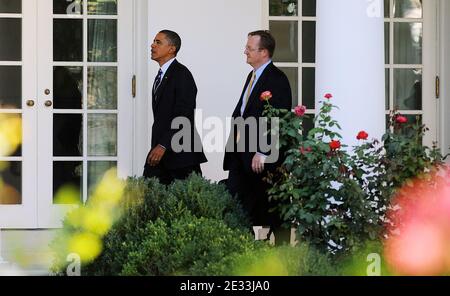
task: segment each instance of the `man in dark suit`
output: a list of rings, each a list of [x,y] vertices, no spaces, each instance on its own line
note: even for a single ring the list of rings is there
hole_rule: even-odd
[[[282,222],[278,213],[268,211],[275,206],[273,202],[269,202],[267,192],[269,185],[264,181],[264,177],[282,163],[283,158],[281,153],[277,160],[271,163],[267,163],[267,153],[260,150],[261,143],[269,143],[268,135],[264,136],[259,132],[263,125],[258,121],[263,115],[265,102],[260,99],[262,93],[269,91],[272,96],[269,102],[273,107],[290,110],[292,106],[292,97],[290,85],[287,76],[273,64],[272,59],[275,48],[275,41],[272,35],[267,31],[258,31],[249,33],[245,53],[247,57],[247,63],[252,66],[253,70],[248,76],[242,93],[232,116],[234,122],[238,119],[256,119],[256,128],[251,128],[234,125],[227,144],[224,161],[224,170],[229,171],[229,175],[226,186],[232,195],[238,195],[254,226],[269,226],[274,233],[277,244],[290,241],[290,230],[281,228]],[[256,134],[258,143],[257,147],[252,147],[250,138]],[[243,150],[238,148],[239,141],[245,141]]]
[[[194,172],[202,174],[200,164],[207,161],[203,151],[200,138],[195,127],[194,118],[196,103],[197,88],[193,77],[190,71],[175,59],[181,47],[181,39],[177,33],[169,30],[163,30],[157,34],[151,46],[151,58],[159,64],[160,68],[154,82],[152,90],[152,105],[154,120],[152,131],[151,149],[147,157],[143,175],[148,178],[155,177],[163,184],[169,185],[174,179],[184,179]],[[181,120],[184,126],[173,128],[171,123]],[[178,136],[182,133],[182,137]]]

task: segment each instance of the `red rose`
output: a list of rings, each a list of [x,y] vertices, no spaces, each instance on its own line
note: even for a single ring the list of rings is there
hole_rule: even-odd
[[[341,144],[340,141],[334,140],[330,142],[329,145],[331,149],[332,150],[336,150],[340,148],[341,148]]]
[[[305,114],[306,110],[306,107],[304,106],[299,106],[295,107],[294,111],[296,115],[296,116],[301,117]]]
[[[329,99],[333,98],[333,95],[329,93],[327,93],[327,95],[326,93],[324,97],[327,99]]]
[[[408,121],[407,117],[400,115],[399,114],[396,118],[396,122],[401,124],[405,123],[409,122]]]
[[[270,91],[267,91],[263,92],[260,96],[260,100],[263,101],[269,101],[272,97],[272,93]]]
[[[368,136],[368,134],[364,131],[360,131],[357,136],[357,140],[367,140]]]

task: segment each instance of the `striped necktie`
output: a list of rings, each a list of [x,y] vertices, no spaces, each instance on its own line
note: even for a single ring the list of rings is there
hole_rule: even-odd
[[[256,74],[254,70],[252,73],[252,76],[247,89],[245,101],[244,110],[248,103],[248,101],[250,97],[254,83],[256,76]]]
[[[157,75],[155,78],[154,84],[153,87],[153,93],[155,94],[158,88],[161,81],[162,75],[162,71],[160,68]]]

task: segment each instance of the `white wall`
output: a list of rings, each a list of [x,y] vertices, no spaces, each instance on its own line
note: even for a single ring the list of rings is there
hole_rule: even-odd
[[[148,0],[148,27],[149,43],[161,29],[172,29],[181,35],[183,45],[177,59],[189,68],[193,74],[198,88],[197,107],[204,119],[210,116],[220,116],[224,121],[226,116],[230,116],[239,98],[246,78],[251,69],[245,62],[244,49],[248,32],[262,28],[262,0],[193,0],[189,1],[183,0],[162,1],[158,0]],[[202,166],[205,177],[217,181],[227,177],[226,173],[222,170],[223,152],[207,153],[208,162]],[[148,58],[148,84],[150,88],[159,66]],[[142,149],[136,157],[135,174],[139,175],[142,171],[141,167],[145,159],[145,153]],[[147,104],[148,124],[151,125],[153,121],[151,110],[151,105]],[[142,97],[138,98],[140,106],[144,106],[143,100],[149,98]],[[137,108],[137,112],[142,114],[142,110]],[[145,129],[139,127],[140,134]],[[145,97],[147,92],[141,90]],[[226,140],[224,136],[222,149]],[[147,136],[142,134],[137,138]]]

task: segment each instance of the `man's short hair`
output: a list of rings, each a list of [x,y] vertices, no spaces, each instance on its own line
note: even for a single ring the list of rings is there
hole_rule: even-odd
[[[264,49],[268,50],[270,58],[272,58],[274,54],[276,46],[276,42],[270,31],[266,30],[260,30],[252,32],[248,33],[249,38],[251,36],[260,36],[260,43],[259,45],[260,49]]]
[[[181,39],[179,35],[175,32],[170,30],[163,30],[158,33],[166,34],[165,35],[169,43],[169,45],[174,46],[175,46],[176,50],[175,55],[177,55],[181,47]]]

